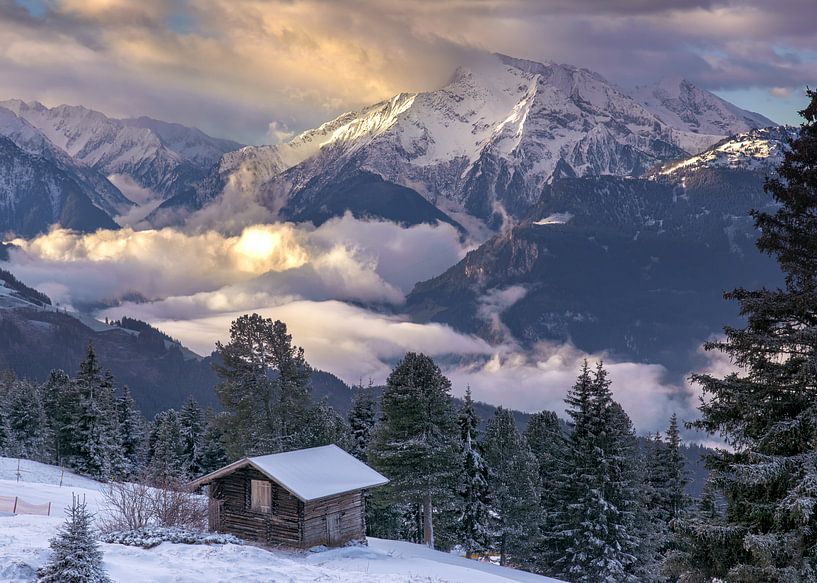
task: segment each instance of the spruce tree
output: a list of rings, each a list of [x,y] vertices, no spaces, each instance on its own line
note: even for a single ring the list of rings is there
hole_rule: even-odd
[[[79,416],[80,397],[77,386],[63,370],[52,370],[47,381],[42,388],[43,402],[50,434],[53,441],[54,460],[59,466],[70,462],[76,452],[76,437],[73,432],[74,423]]]
[[[389,375],[381,401],[381,418],[370,449],[369,461],[392,481],[381,492],[395,501],[422,507],[423,540],[426,545],[434,547],[433,515],[435,507],[440,508],[454,493],[458,456],[457,426],[450,393],[450,383],[430,357],[409,351]]]
[[[123,393],[116,401],[116,407],[118,423],[119,441],[123,458],[125,464],[124,471],[124,477],[132,477],[139,473],[144,463],[145,427],[145,420],[137,408],[129,389],[125,387]]]
[[[666,473],[667,477],[667,505],[668,521],[671,522],[680,517],[690,503],[689,497],[686,493],[686,487],[689,482],[689,477],[684,456],[681,450],[681,441],[677,415],[673,413],[666,435],[666,459],[665,464],[667,469]]]
[[[206,416],[206,424],[203,439],[203,445],[201,461],[201,474],[207,474],[223,467],[229,462],[218,417],[210,411]]]
[[[156,415],[149,438],[148,469],[151,479],[160,486],[172,484],[182,481],[186,478],[187,460],[185,449],[185,439],[178,413],[172,408]]]
[[[10,387],[10,393],[7,397],[5,420],[8,440],[7,450],[9,455],[15,457],[45,462],[50,462],[48,447],[48,425],[38,386],[28,381],[16,380]]]
[[[348,422],[352,445],[351,453],[362,461],[366,461],[368,449],[376,421],[376,405],[371,384],[367,389],[362,386],[356,387],[351,409],[348,415]]]
[[[202,471],[203,442],[205,426],[204,413],[195,399],[191,395],[183,406],[179,414],[179,420],[184,442],[184,459],[185,475],[191,477],[200,475]]]
[[[700,407],[703,416],[693,426],[723,437],[731,448],[720,450],[706,461],[727,504],[726,525],[713,524],[710,532],[702,528],[700,537],[710,537],[724,563],[714,575],[727,580],[768,581],[817,580],[817,437],[817,285],[817,92],[809,91],[810,104],[800,113],[804,120],[798,137],[792,141],[775,178],[767,180],[765,187],[778,204],[773,212],[753,211],[752,215],[760,232],[757,247],[776,259],[786,279],[780,289],[734,290],[725,295],[738,303],[747,324],[742,328],[725,327],[725,339],[706,346],[727,354],[740,371],[721,378],[708,374],[694,376],[705,392]]]
[[[237,457],[252,454],[268,454],[298,447],[302,439],[300,433],[304,428],[304,419],[311,406],[308,384],[311,370],[305,359],[303,349],[292,344],[292,338],[283,322],[264,318],[257,314],[241,316],[231,324],[229,344],[217,343],[218,354],[222,363],[214,367],[222,381],[215,389],[228,415],[223,426],[231,455]]]
[[[76,418],[72,419],[69,429],[72,441],[72,467],[81,473],[98,478],[107,479],[121,471],[123,465],[116,427],[116,414],[113,404],[113,392],[112,379],[109,374],[103,374],[92,344],[89,343],[86,355],[75,380],[78,396],[78,405],[75,413]]]
[[[92,516],[88,511],[84,499],[80,501],[75,495],[71,506],[66,511],[68,518],[60,528],[56,537],[51,540],[51,557],[47,565],[38,571],[39,583],[111,583],[102,564],[103,555],[95,539],[91,522]]]
[[[557,560],[563,556],[564,549],[558,533],[558,526],[561,522],[567,501],[562,498],[563,487],[569,454],[568,438],[556,413],[547,410],[533,414],[530,418],[524,434],[526,441],[538,464],[540,491],[540,504],[542,516],[542,539],[537,552],[537,571],[545,574],[554,576],[558,574]]]
[[[500,557],[500,564],[511,562],[519,566],[530,567],[534,550],[538,542],[541,519],[538,464],[535,457],[517,428],[512,412],[499,406],[486,428],[484,442],[485,459],[490,469],[488,482],[497,523],[494,546]]]
[[[352,444],[349,428],[344,417],[328,404],[327,400],[323,398],[314,406],[307,410],[303,420],[304,425],[297,444],[301,448],[314,447],[333,444],[346,450],[351,450]]]
[[[492,528],[492,509],[489,485],[489,468],[482,454],[482,448],[477,438],[479,421],[474,408],[474,404],[469,387],[466,391],[458,416],[461,444],[461,461],[457,525],[455,531],[459,543],[469,557],[475,554],[484,552],[489,549],[493,533]]]
[[[600,362],[592,375],[586,360],[576,383],[566,397],[567,411],[574,425],[570,438],[570,456],[563,494],[568,502],[561,524],[557,528],[565,548],[565,556],[558,563],[563,576],[571,581],[580,582],[610,581],[621,582],[637,581],[635,574],[638,569],[637,558],[634,553],[637,543],[634,537],[635,523],[634,508],[637,502],[635,469],[633,463],[635,455],[635,440],[629,420],[624,412],[612,399],[606,372]]]

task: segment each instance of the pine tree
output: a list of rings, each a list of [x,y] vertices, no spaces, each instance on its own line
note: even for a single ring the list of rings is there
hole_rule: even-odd
[[[257,314],[240,316],[230,327],[230,342],[225,345],[217,343],[218,352],[223,364],[214,367],[222,381],[215,389],[228,415],[223,425],[231,456],[236,457],[257,453],[274,453],[297,447],[303,438],[300,434],[304,427],[304,419],[311,406],[308,384],[311,370],[305,359],[303,349],[293,345],[285,323],[263,318]]]
[[[207,474],[225,466],[229,461],[224,443],[221,429],[219,425],[219,419],[212,412],[208,412],[204,434],[202,439],[203,443],[201,462],[201,474]]]
[[[482,449],[477,437],[479,421],[474,408],[474,404],[469,386],[466,392],[458,417],[461,443],[461,473],[459,490],[459,509],[456,532],[458,542],[469,556],[486,551],[490,546],[492,535],[491,500],[489,488],[489,468],[482,454]]]
[[[103,374],[92,344],[88,344],[86,357],[81,364],[75,381],[78,394],[78,407],[69,426],[72,442],[72,467],[83,474],[104,479],[120,473],[123,465],[115,422],[116,414],[113,404],[113,392],[112,379],[109,374]]]
[[[783,289],[734,290],[725,296],[738,302],[747,324],[742,328],[725,328],[725,340],[708,344],[707,348],[724,352],[741,371],[719,378],[712,375],[695,375],[705,394],[700,407],[703,416],[693,426],[724,437],[732,449],[722,449],[706,461],[727,504],[726,525],[713,524],[711,531],[701,530],[701,537],[712,537],[720,557],[728,557],[715,576],[729,580],[764,581],[817,580],[817,439],[817,317],[813,306],[817,306],[817,92],[809,91],[810,104],[800,113],[804,120],[798,138],[792,141],[775,178],[767,180],[765,187],[779,205],[774,212],[753,211],[752,215],[760,232],[757,248],[775,258],[786,278]]]
[[[323,398],[314,406],[307,410],[304,420],[304,425],[297,446],[303,448],[334,444],[343,449],[348,450],[352,448],[352,443],[349,428],[344,418]]]
[[[370,449],[369,461],[392,481],[381,492],[399,502],[422,505],[423,539],[426,545],[434,548],[433,514],[436,505],[439,509],[453,493],[457,469],[458,449],[457,428],[450,392],[450,383],[430,357],[409,351],[387,378],[387,385],[381,400],[381,418]]]
[[[500,564],[504,565],[510,561],[516,565],[531,566],[534,549],[539,541],[541,522],[539,471],[537,461],[517,428],[512,414],[509,410],[499,407],[486,427],[484,442],[485,459],[490,469],[488,482],[497,520],[495,547],[500,556]]]
[[[159,485],[173,484],[183,480],[186,476],[187,459],[185,449],[185,439],[178,413],[172,408],[156,415],[149,438],[148,465],[149,474],[153,481]]]
[[[205,425],[204,414],[197,401],[190,395],[179,413],[179,418],[184,444],[184,462],[185,476],[190,477],[202,475],[203,444]]]
[[[129,389],[125,387],[123,393],[116,402],[119,436],[119,441],[125,465],[123,474],[127,477],[132,477],[140,471],[144,463],[145,427],[145,421],[137,407]]]
[[[7,450],[10,456],[45,462],[50,461],[50,453],[48,449],[48,425],[38,385],[26,381],[16,380],[10,385],[10,392],[7,396],[6,413],[5,418],[8,442]]]
[[[685,488],[689,482],[689,476],[685,466],[685,459],[681,449],[681,442],[678,424],[677,415],[673,413],[666,435],[666,448],[667,502],[668,519],[670,523],[682,515],[688,506],[690,501]]]
[[[555,412],[543,411],[530,416],[524,437],[538,464],[540,491],[540,504],[542,516],[542,540],[537,551],[537,572],[555,576],[558,572],[556,561],[563,556],[564,550],[557,532],[558,526],[563,519],[562,515],[567,502],[560,497],[563,487],[569,454],[568,438],[562,428],[561,422]]]
[[[351,453],[362,461],[366,461],[368,449],[376,421],[376,403],[373,396],[371,384],[367,389],[362,386],[357,387],[354,394],[351,410],[348,415],[348,422],[352,443]]]
[[[567,412],[574,424],[570,438],[571,454],[563,494],[568,503],[562,524],[557,529],[564,541],[565,557],[559,563],[563,576],[574,582],[612,581],[619,582],[636,581],[637,559],[634,553],[637,543],[634,537],[635,523],[634,508],[637,502],[635,469],[633,465],[636,444],[630,421],[622,409],[613,400],[609,389],[610,383],[600,362],[592,376],[586,361],[576,382],[566,398]]]
[[[53,454],[54,460],[59,466],[69,462],[76,452],[76,437],[73,432],[75,420],[79,418],[80,395],[77,386],[63,370],[52,370],[47,381],[42,388],[43,402],[50,434],[53,441]]]
[[[61,527],[56,537],[51,540],[51,557],[49,563],[38,572],[39,583],[111,583],[102,564],[103,555],[94,537],[91,521],[92,515],[88,512],[84,498],[81,502],[78,497],[74,497],[71,507],[67,509],[67,520]]]

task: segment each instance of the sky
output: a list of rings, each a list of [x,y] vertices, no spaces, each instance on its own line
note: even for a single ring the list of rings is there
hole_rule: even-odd
[[[248,143],[274,143],[338,115],[402,92],[429,90],[443,86],[456,67],[485,52],[500,52],[518,57],[578,65],[594,70],[623,87],[655,82],[662,77],[680,75],[738,104],[782,123],[797,123],[796,111],[804,105],[803,89],[817,78],[817,13],[809,0],[356,0],[0,0],[0,76],[3,80],[3,98],[38,99],[47,105],[82,104],[115,116],[146,115],[196,126],[210,133]]]

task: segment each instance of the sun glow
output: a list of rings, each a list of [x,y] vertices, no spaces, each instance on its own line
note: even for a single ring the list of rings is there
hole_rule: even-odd
[[[294,233],[289,229],[274,230],[264,226],[253,226],[245,229],[232,248],[236,261],[236,266],[241,270],[256,273],[262,272],[274,265],[277,270],[293,269],[304,265],[309,259],[307,252],[294,240]]]

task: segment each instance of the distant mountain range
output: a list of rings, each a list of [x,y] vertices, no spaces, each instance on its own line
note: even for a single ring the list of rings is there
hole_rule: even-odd
[[[234,190],[249,194],[282,219],[321,222],[349,211],[361,217],[381,218],[407,224],[443,220],[467,229],[473,218],[496,229],[508,215],[521,220],[538,201],[543,189],[554,180],[598,175],[639,176],[656,165],[695,154],[731,135],[775,124],[761,115],[745,111],[682,79],[667,79],[653,86],[624,91],[594,72],[567,65],[541,63],[496,55],[476,65],[459,68],[448,85],[436,91],[403,94],[334,119],[283,144],[242,148],[239,143],[211,137],[196,129],[148,118],[116,119],[80,106],[46,107],[37,102],[0,101],[0,133],[29,155],[42,155],[53,168],[17,155],[9,168],[17,173],[0,192],[0,231],[29,235],[55,223],[83,230],[106,227],[137,205],[151,205],[138,215],[158,226],[182,223],[188,215]],[[24,168],[39,164],[37,177],[26,176]]]
[[[4,138],[0,151],[0,233],[9,232],[24,236],[42,232],[54,224],[82,231],[91,231],[101,228],[117,228],[116,218],[126,214],[138,205],[181,195],[206,176],[226,152],[239,148],[240,144],[210,137],[196,129],[143,117],[132,119],[114,119],[80,106],[62,106],[48,108],[39,103],[10,100],[0,102],[0,138]]]
[[[556,179],[599,175],[638,176],[658,164],[699,152],[731,135],[775,123],[760,115],[740,109],[680,78],[626,93],[594,72],[566,65],[544,64],[498,55],[477,66],[458,69],[450,83],[437,91],[399,94],[386,101],[341,116],[280,145],[244,148],[223,157],[216,172],[199,186],[195,195],[187,194],[167,200],[154,216],[161,221],[163,211],[174,221],[220,197],[227,187],[251,193],[264,205],[286,217],[305,199],[318,208],[331,186],[362,170],[379,176],[386,181],[413,190],[457,221],[468,215],[497,228],[505,213],[520,219],[537,203],[544,187]],[[312,217],[299,209],[295,214],[304,220]]]

